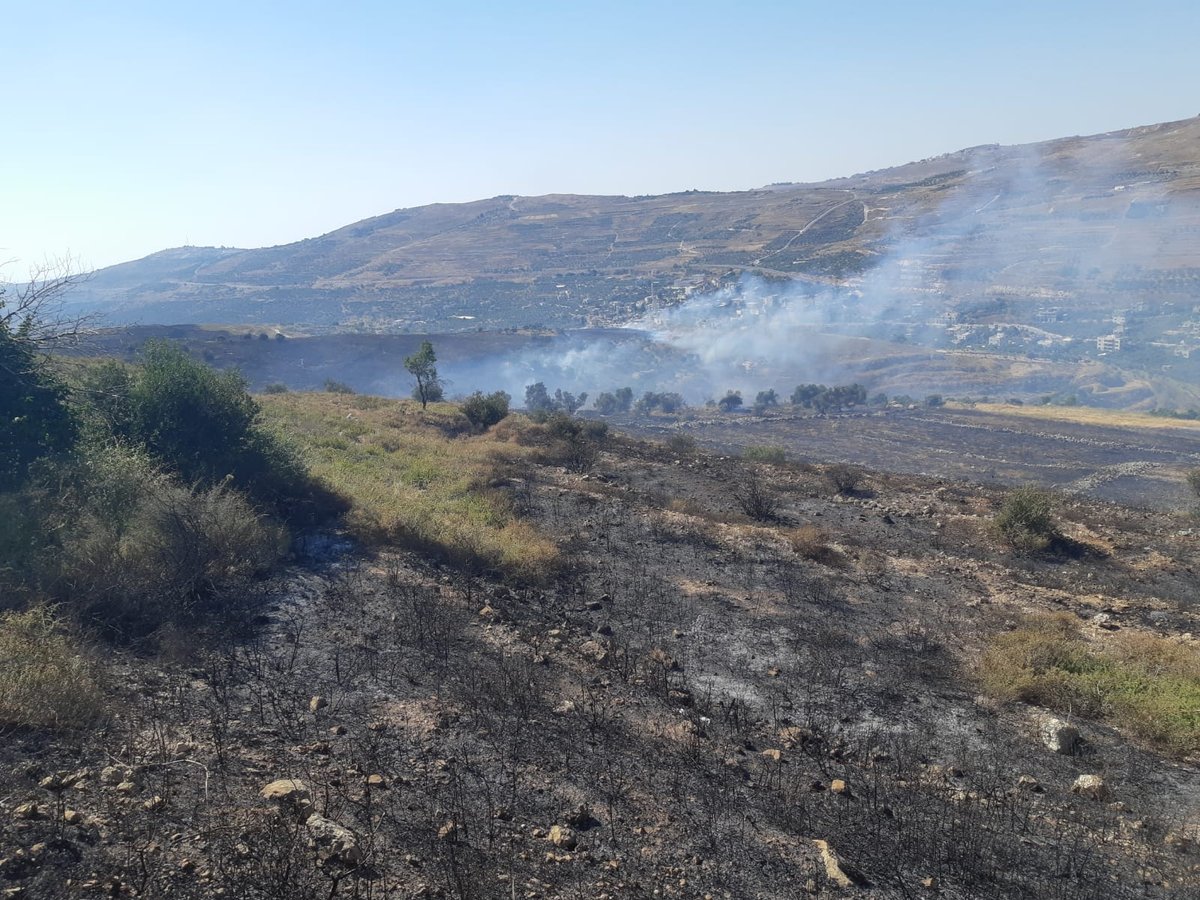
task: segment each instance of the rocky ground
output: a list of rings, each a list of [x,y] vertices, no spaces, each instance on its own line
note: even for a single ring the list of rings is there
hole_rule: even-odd
[[[820,466],[761,465],[614,437],[587,475],[534,464],[514,465],[495,485],[560,545],[567,565],[552,586],[526,586],[453,570],[405,552],[366,552],[322,536],[271,591],[249,636],[178,636],[173,654],[117,657],[111,672],[116,715],[103,729],[69,738],[10,732],[0,745],[0,897],[384,897],[535,898],[880,896],[1079,898],[1189,897],[1200,893],[1200,777],[1192,761],[1169,760],[1104,725],[1049,722],[1041,710],[984,699],[973,678],[981,647],[1028,611],[1069,610],[1097,642],[1118,629],[1193,637],[1194,542],[1179,516],[1066,497],[1058,510],[1068,535],[1087,551],[1065,557],[1018,557],[999,544],[987,526],[1003,490],[921,476],[870,474],[851,496],[835,493]],[[752,521],[742,509],[754,490],[773,508],[770,520]]]

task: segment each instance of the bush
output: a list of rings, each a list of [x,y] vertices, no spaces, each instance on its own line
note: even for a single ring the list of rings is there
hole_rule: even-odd
[[[53,555],[44,555],[30,574],[44,593],[62,598],[84,622],[94,622],[109,632],[129,637],[147,634],[167,623],[195,622],[201,614],[228,613],[246,597],[249,582],[272,567],[288,546],[286,532],[257,513],[243,497],[225,485],[188,489],[154,467],[146,455],[123,449],[106,449],[86,454],[74,476],[74,484],[60,499],[58,508],[46,516],[55,518]]]
[[[721,412],[728,413],[740,408],[743,404],[743,399],[738,391],[731,390],[716,403]]]
[[[635,408],[638,413],[648,415],[657,410],[667,414],[671,414],[684,409],[686,405],[682,396],[678,393],[668,392],[659,393],[647,391],[637,402]]]
[[[780,464],[786,461],[786,452],[783,447],[777,446],[752,446],[744,448],[743,456],[746,460],[760,462],[764,462]]]
[[[695,439],[692,435],[683,433],[675,433],[668,437],[665,442],[667,447],[673,452],[680,455],[687,455],[695,452],[697,448],[697,443]]]
[[[804,559],[835,568],[843,568],[846,563],[845,557],[835,548],[830,545],[827,534],[815,525],[802,525],[788,533],[788,538],[794,552]]]
[[[827,468],[825,474],[827,479],[836,492],[843,495],[852,495],[859,490],[865,479],[865,473],[861,468],[845,463],[836,463]]]
[[[1171,753],[1188,754],[1200,751],[1200,654],[1188,646],[1155,635],[1113,634],[1107,647],[1095,647],[1083,639],[1074,616],[1062,614],[1029,616],[1017,629],[996,636],[980,661],[980,677],[984,691],[1001,699],[1034,703],[1063,713],[1107,720]]]
[[[279,382],[275,382],[267,385],[263,389],[263,393],[268,394],[279,394],[288,393],[289,389],[287,385]],[[282,335],[277,336],[282,338]]]
[[[356,392],[353,388],[346,384],[332,379],[327,379],[324,383],[324,389],[326,392],[340,394],[355,394]]]
[[[1185,476],[1187,485],[1195,498],[1200,499],[1200,468],[1196,468],[1188,471]]]
[[[1053,516],[1053,504],[1051,496],[1045,491],[1031,486],[1025,486],[1010,492],[1003,502],[993,521],[994,526],[1005,541],[1018,550],[1032,552],[1044,550],[1061,536]]]
[[[30,728],[65,729],[84,727],[96,721],[103,713],[105,698],[99,682],[97,668],[81,650],[59,620],[46,608],[38,607],[20,613],[12,612],[0,616],[0,725]]]
[[[755,521],[774,521],[778,518],[779,499],[758,476],[755,472],[750,471],[743,476],[740,486],[735,492],[735,501],[746,515]]]
[[[12,489],[23,481],[31,464],[44,457],[65,453],[73,446],[77,435],[77,424],[66,404],[67,389],[46,370],[33,343],[14,333],[0,320],[0,424],[0,490]]]
[[[483,431],[500,422],[509,414],[510,395],[503,391],[497,391],[485,396],[481,391],[477,391],[464,400],[461,406],[462,412],[477,431]]]

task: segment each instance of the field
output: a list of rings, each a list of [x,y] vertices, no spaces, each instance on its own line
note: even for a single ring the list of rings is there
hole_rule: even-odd
[[[1056,549],[1028,554],[1009,547],[990,524],[1009,493],[1001,480],[1048,472],[1068,483],[1157,451],[1164,471],[1192,453],[1186,432],[1062,425],[977,411],[899,411],[872,417],[694,419],[657,432],[668,444],[619,433],[592,434],[589,453],[570,452],[568,428],[512,416],[484,436],[469,433],[454,410],[349,395],[299,394],[263,398],[272,424],[300,446],[312,468],[354,503],[343,528],[301,536],[293,565],[263,587],[246,629],[220,638],[178,634],[153,656],[96,646],[91,678],[108,689],[101,724],[76,733],[7,727],[0,749],[0,884],[24,897],[469,898],[911,896],[1026,898],[1175,898],[1200,891],[1200,778],[1197,774],[1195,549],[1186,509],[1134,509],[1077,494],[1052,494]],[[849,484],[824,459],[895,460],[906,443],[909,458],[942,444],[926,475],[874,467]],[[1070,653],[1042,658],[1025,652],[1055,615],[1072,623]],[[1069,753],[1053,752],[1039,735],[1048,713],[1070,718],[1082,739]],[[509,554],[452,553],[462,516]],[[786,447],[747,462],[733,448],[770,444]],[[1002,466],[989,484],[962,477],[990,465]],[[691,447],[681,433],[726,448],[722,455]],[[525,539],[502,542],[514,522]]]
[[[874,469],[991,484],[1037,484],[1074,494],[1141,507],[1178,510],[1189,501],[1182,472],[1200,464],[1200,429],[1193,423],[1100,410],[980,405],[976,408],[892,409],[826,416],[773,412],[763,416],[743,415],[717,416],[700,414],[673,419],[630,419],[620,424],[637,433],[661,437],[676,433],[693,435],[701,444],[726,453],[739,454],[748,446],[780,446],[794,461],[848,462]]]

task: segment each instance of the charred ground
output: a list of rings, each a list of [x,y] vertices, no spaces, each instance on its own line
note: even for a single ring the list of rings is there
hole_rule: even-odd
[[[104,728],[65,736],[10,730],[1,750],[0,876],[23,896],[320,897],[791,897],[835,890],[817,840],[837,853],[851,893],[892,897],[1185,897],[1200,886],[1193,847],[1200,788],[1194,765],[1099,721],[1077,722],[1085,740],[1068,756],[1042,747],[1036,707],[985,698],[977,676],[981,653],[1032,613],[1066,612],[1097,648],[1130,634],[1158,635],[1193,649],[1194,544],[1186,517],[1060,494],[1055,511],[1077,554],[1018,555],[997,539],[990,524],[1007,490],[960,479],[868,472],[851,493],[837,492],[826,465],[761,463],[628,437],[594,435],[593,453],[572,453],[552,428],[511,418],[480,438],[455,430],[448,410],[428,420],[407,404],[341,396],[319,398],[320,425],[305,432],[309,448],[338,444],[402,456],[412,428],[439,430],[448,453],[464,442],[493,457],[491,473],[470,489],[499,501],[555,545],[540,567],[506,577],[474,556],[404,550],[404,529],[376,543],[314,535],[298,564],[262,594],[259,618],[234,638],[189,637],[150,656],[107,650],[113,714]],[[751,485],[771,496],[770,519],[748,519],[742,502]],[[1080,774],[1102,775],[1110,795],[1100,799],[1071,791]],[[259,792],[277,779],[298,779],[277,803]]]

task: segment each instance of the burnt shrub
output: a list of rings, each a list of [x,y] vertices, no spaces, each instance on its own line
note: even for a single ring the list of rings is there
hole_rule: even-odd
[[[837,493],[844,495],[851,495],[859,491],[865,480],[865,471],[855,466],[844,463],[837,463],[828,467],[825,474],[827,480]]]
[[[741,478],[740,483],[734,493],[735,500],[740,509],[750,518],[756,521],[773,521],[777,519],[780,505],[779,498],[756,472],[749,471]]]
[[[89,725],[100,718],[106,696],[99,682],[99,669],[82,649],[66,624],[45,607],[35,607],[23,612],[11,612],[0,616],[0,726],[48,729],[72,729]]]

